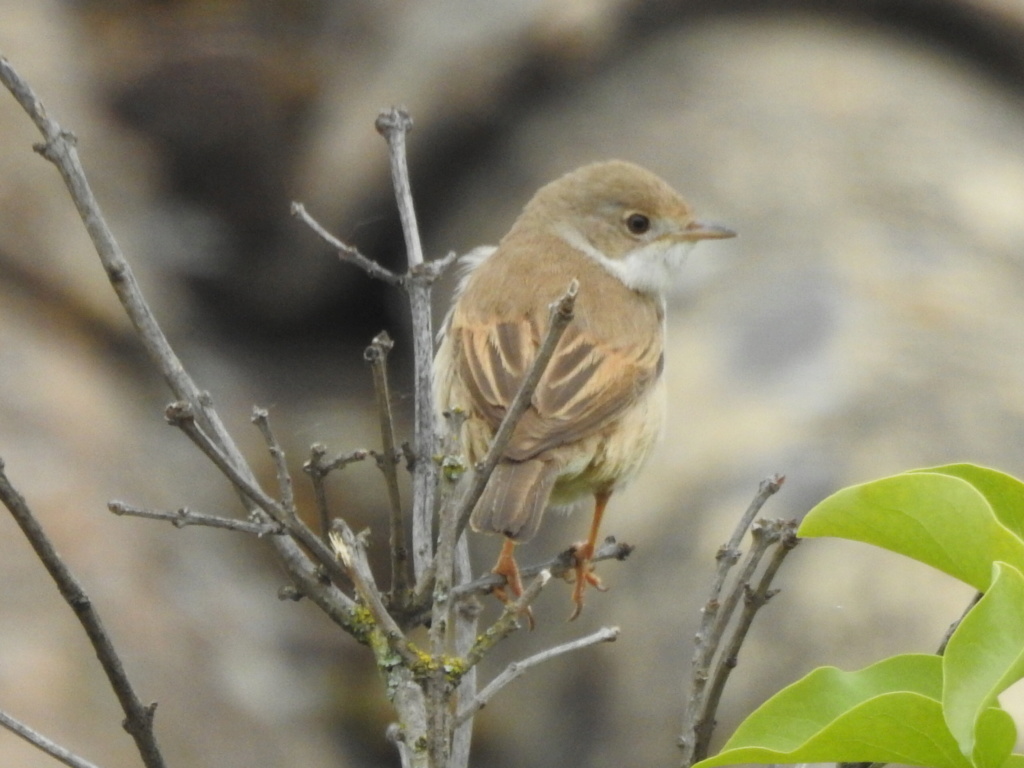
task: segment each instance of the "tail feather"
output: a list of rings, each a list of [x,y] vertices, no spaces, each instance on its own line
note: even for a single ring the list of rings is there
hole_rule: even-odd
[[[558,467],[553,461],[528,460],[523,462],[503,461],[499,463],[492,474],[484,491],[471,516],[471,526],[476,531],[500,533],[516,541],[527,541],[535,535],[549,501],[552,490],[558,474]]]

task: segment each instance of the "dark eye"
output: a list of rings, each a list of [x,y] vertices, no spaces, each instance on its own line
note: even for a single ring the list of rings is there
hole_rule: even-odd
[[[645,233],[650,230],[651,224],[650,219],[645,215],[638,213],[632,213],[625,220],[628,231],[634,235],[640,235]]]

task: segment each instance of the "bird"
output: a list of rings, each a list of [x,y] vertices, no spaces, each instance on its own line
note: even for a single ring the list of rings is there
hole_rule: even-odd
[[[665,294],[695,242],[736,236],[731,229],[697,220],[690,205],[665,181],[647,169],[620,159],[587,164],[548,183],[535,193],[498,245],[471,254],[442,328],[434,365],[437,410],[461,413],[460,443],[472,467],[482,458],[536,356],[550,324],[550,308],[575,280],[578,289],[573,319],[561,337],[529,403],[470,517],[472,530],[505,536],[493,573],[500,574],[514,597],[524,592],[514,547],[535,537],[547,508],[569,506],[587,496],[593,497],[594,507],[587,538],[571,548],[574,576],[572,621],[582,612],[586,587],[604,588],[591,563],[608,500],[637,474],[663,430],[666,391],[664,379]],[[510,600],[503,588],[497,596]]]

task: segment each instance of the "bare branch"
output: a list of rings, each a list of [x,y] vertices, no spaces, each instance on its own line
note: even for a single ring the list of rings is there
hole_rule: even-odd
[[[720,636],[715,645],[724,645],[720,652],[714,673],[711,678],[702,714],[696,729],[699,738],[694,757],[701,760],[706,755],[719,703],[730,674],[737,664],[739,652],[757,612],[777,592],[770,589],[770,585],[784,559],[800,540],[795,536],[796,521],[777,520],[755,524],[751,531],[755,544],[749,556],[755,562],[750,575],[769,548],[776,545],[771,559],[763,572],[756,588],[750,588],[747,577],[741,577],[738,583],[742,587],[744,608],[728,637]],[[729,619],[723,613],[719,621],[723,623]]]
[[[302,203],[293,202],[291,206],[291,214],[300,219],[326,243],[337,251],[339,258],[362,269],[369,276],[380,280],[391,285],[401,287],[405,281],[403,277],[392,272],[365,256],[354,247],[347,244],[332,235],[309,214]]]
[[[231,482],[236,489],[272,519],[284,525],[291,536],[307,548],[336,583],[345,583],[349,576],[321,539],[316,536],[293,510],[286,509],[278,502],[264,492],[250,474],[244,473],[230,461],[222,451],[197,424],[191,409],[186,403],[170,403],[165,412],[168,422],[180,428]]]
[[[378,660],[393,665],[386,673],[389,694],[399,715],[410,764],[420,766],[439,756],[449,737],[427,729],[435,724],[450,725],[450,718],[427,723],[425,692],[433,702],[449,683],[443,676],[423,675],[423,664],[434,665],[439,659],[413,651],[384,607],[360,544],[342,522],[344,566],[295,513],[291,483],[280,447],[270,431],[265,413],[256,412],[255,421],[263,432],[278,472],[281,500],[272,499],[262,488],[213,406],[209,394],[200,390],[166,340],[97,204],[78,157],[73,136],[48,117],[40,102],[4,58],[0,60],[0,77],[38,127],[44,140],[38,151],[60,172],[111,283],[150,357],[161,371],[177,401],[168,410],[168,420],[182,429],[232,483],[255,521],[268,524],[268,518],[286,529],[288,535],[268,537],[289,573],[296,593],[309,597],[336,622],[386,656]],[[391,150],[395,185],[409,252],[409,274],[398,277],[329,237],[325,238],[348,260],[358,263],[372,275],[408,290],[413,321],[416,405],[415,436],[411,453],[413,478],[413,563],[418,578],[433,558],[432,521],[437,490],[436,448],[439,442],[433,409],[432,380],[433,337],[430,298],[432,283],[454,256],[425,264],[415,221],[404,153],[405,135],[412,123],[404,113],[392,112],[396,119],[379,124]],[[346,566],[374,621],[368,623],[366,610],[336,587],[350,578]],[[78,602],[69,601],[81,617],[92,610],[83,594]],[[520,610],[548,577],[544,573],[516,608]],[[329,515],[321,482],[318,503],[324,524]],[[190,515],[178,514],[178,523],[200,524]],[[294,214],[311,224],[302,206],[295,206]],[[152,721],[153,708],[142,708],[143,720]],[[132,730],[136,719],[128,712],[126,729]],[[326,474],[318,465],[314,485]],[[427,743],[430,755],[420,754]],[[317,225],[317,235],[327,235]]]
[[[517,662],[513,662],[478,693],[476,697],[456,716],[455,723],[456,728],[471,718],[480,710],[503,688],[524,674],[531,668],[561,655],[579,650],[597,644],[616,640],[620,633],[619,627],[605,627],[589,635],[551,648]]]
[[[444,274],[452,265],[456,263],[459,257],[455,251],[450,251],[442,257],[426,261],[417,268],[413,273],[414,279],[424,279],[433,282]]]
[[[57,760],[72,768],[97,768],[96,765],[76,755],[4,712],[0,710],[0,725],[6,728]]]
[[[412,129],[413,121],[406,110],[393,107],[388,110],[380,113],[375,123],[376,130],[385,138],[389,148],[391,174],[406,244],[409,270],[415,270],[424,260],[413,201],[409,177],[405,141],[406,135]]]
[[[275,537],[287,542],[292,546],[279,548],[278,553],[293,582],[293,587],[283,587],[278,594],[280,599],[298,599],[297,595],[307,597],[313,602],[336,624],[354,637],[360,637],[357,606],[355,602],[332,582],[324,578],[323,570],[312,562],[295,542],[286,537]]]
[[[378,115],[375,125],[388,144],[392,182],[402,225],[407,254],[408,272],[404,285],[409,297],[413,335],[414,389],[414,440],[412,536],[413,540],[413,566],[416,579],[421,580],[433,555],[433,517],[436,509],[438,469],[434,461],[439,439],[434,407],[432,366],[434,338],[431,294],[433,282],[452,259],[451,254],[438,265],[425,262],[416,217],[409,178],[405,139],[412,126],[412,119],[405,110],[394,107]]]
[[[403,512],[401,504],[396,463],[397,453],[387,367],[388,356],[394,344],[386,332],[380,332],[364,352],[364,358],[371,366],[377,402],[377,408],[383,451],[378,463],[384,475],[390,503],[389,528],[389,540],[391,560],[391,576],[390,603],[401,611],[409,598],[408,549]]]
[[[143,705],[134,690],[113,644],[87,594],[58,554],[24,499],[11,484],[4,470],[4,464],[0,459],[0,500],[9,510],[58,588],[61,595],[74,612],[90,641],[125,714],[124,728],[133,738],[140,755],[147,768],[164,768],[165,764],[153,731],[153,722],[156,704]]]
[[[744,536],[768,499],[780,490],[785,481],[785,475],[776,474],[761,481],[758,492],[737,524],[729,540],[718,553],[716,557],[719,563],[712,592],[715,597],[720,593],[729,569],[739,558],[741,554],[740,545]]]
[[[454,641],[454,654],[460,658],[466,655],[476,640],[479,618],[482,608],[480,601],[475,599],[467,599],[455,604]],[[472,739],[473,720],[471,716],[456,725],[453,720],[450,759],[450,768],[466,768],[469,764],[469,757]],[[464,702],[470,701],[476,696],[477,690],[478,667],[474,666],[463,673],[453,694],[449,709],[453,715],[461,709]],[[467,537],[461,537],[456,549],[455,576],[453,582],[457,585],[470,580],[472,574]]]
[[[331,543],[350,574],[357,593],[373,617],[374,621],[387,640],[390,647],[399,654],[408,666],[414,666],[420,659],[409,647],[408,641],[397,624],[388,612],[374,578],[367,559],[363,542],[342,519],[337,519],[332,522]]]
[[[265,408],[254,407],[251,420],[257,427],[263,436],[277,471],[281,505],[287,511],[294,514],[295,510],[294,496],[292,480],[287,466],[285,453],[273,433],[269,421],[269,413]]]
[[[310,458],[303,466],[303,471],[310,476],[317,507],[321,537],[326,543],[328,539],[330,526],[330,513],[324,480],[329,473],[337,469],[345,468],[348,464],[363,460],[370,454],[367,450],[361,449],[337,456],[332,459],[327,459],[327,449],[322,443],[314,443],[310,449]]]
[[[167,521],[179,528],[195,525],[218,528],[252,534],[258,537],[270,535],[279,535],[287,533],[281,523],[243,520],[198,513],[186,507],[175,510],[157,510],[133,506],[120,501],[108,501],[108,510],[117,515]]]
[[[784,476],[776,475],[762,481],[757,493],[738,523],[727,543],[716,554],[717,568],[707,603],[702,611],[701,622],[697,634],[697,644],[692,661],[692,684],[691,697],[688,707],[696,707],[702,694],[709,673],[711,660],[715,647],[714,643],[710,637],[719,613],[721,596],[728,574],[741,555],[739,547],[743,537],[768,498],[778,491],[784,481]]]
[[[476,641],[467,653],[465,659],[467,667],[471,668],[481,661],[488,651],[503,639],[519,628],[519,618],[536,598],[551,579],[551,573],[544,569],[533,580],[518,599],[506,605],[501,615],[496,622],[478,637]]]
[[[753,528],[753,545],[723,602],[722,595],[729,573],[741,556],[740,543],[766,501],[780,489],[785,476],[776,475],[761,482],[757,493],[738,523],[727,543],[716,553],[717,567],[709,598],[704,606],[691,664],[690,688],[685,707],[679,745],[683,753],[682,765],[687,768],[706,754],[714,724],[715,710],[731,666],[735,666],[735,659],[723,650],[725,632],[741,597],[749,593],[749,582],[768,548],[781,540],[781,535],[765,536],[763,524]],[[719,663],[713,676],[710,670],[717,653]],[[740,628],[740,643],[748,625]]]

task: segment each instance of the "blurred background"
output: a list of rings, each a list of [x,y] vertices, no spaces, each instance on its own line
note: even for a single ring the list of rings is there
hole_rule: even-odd
[[[692,640],[718,548],[766,474],[789,477],[764,514],[793,518],[844,485],[918,467],[964,460],[1024,473],[1024,10],[1017,0],[808,0],[804,2],[556,0],[522,2],[263,0],[0,0],[0,49],[32,84],[55,117],[73,132],[96,192],[171,340],[270,485],[274,477],[249,415],[254,403],[267,407],[296,475],[314,440],[337,452],[377,445],[370,379],[360,351],[382,327],[396,338],[394,391],[405,418],[410,409],[406,312],[401,297],[336,260],[287,210],[295,199],[342,238],[392,267],[404,259],[383,144],[372,125],[380,108],[405,104],[417,122],[408,148],[421,228],[431,258],[498,240],[537,186],[587,161],[617,157],[652,167],[691,200],[701,216],[738,229],[740,238],[698,247],[671,300],[667,372],[671,395],[669,432],[636,484],[612,500],[605,531],[638,546],[630,561],[598,568],[610,592],[592,595],[580,620],[568,626],[569,587],[553,584],[536,607],[539,629],[513,637],[485,667],[485,679],[513,660],[608,623],[624,628],[620,641],[550,663],[507,689],[478,719],[475,766],[673,766]],[[170,766],[397,766],[383,733],[390,716],[368,654],[307,605],[276,600],[284,578],[263,543],[233,533],[112,517],[107,500],[225,514],[240,512],[227,485],[161,416],[170,395],[139,350],[55,171],[30,150],[39,136],[5,92],[0,95],[0,457],[104,616],[144,700],[158,700],[157,729]],[[970,596],[964,585],[866,546],[822,540],[799,546],[780,575],[782,592],[760,616],[724,700],[719,740],[769,694],[822,663],[854,669],[896,652],[932,651]],[[10,519],[0,514],[0,707],[104,768],[138,765],[120,713],[83,634]],[[369,463],[348,467],[330,488],[336,510],[383,548],[385,492],[379,474]],[[551,517],[522,563],[549,556],[584,535],[587,516]],[[0,765],[37,768],[54,762],[0,731]],[[479,570],[490,567],[498,541],[473,540]]]

